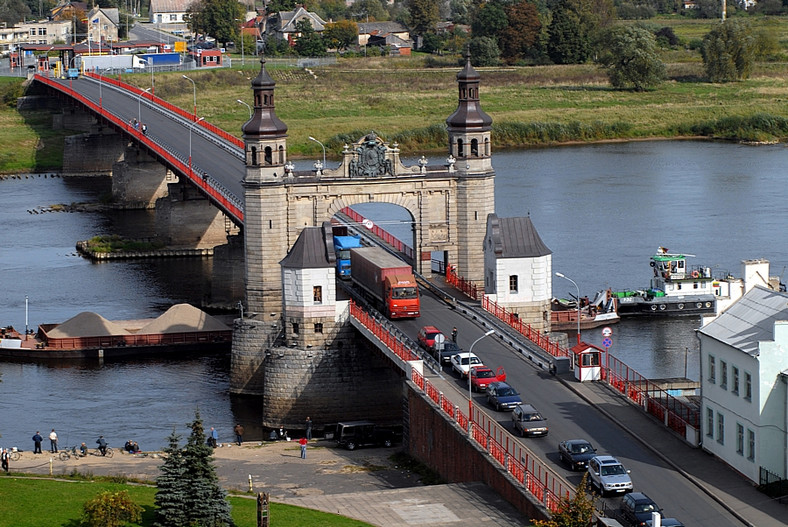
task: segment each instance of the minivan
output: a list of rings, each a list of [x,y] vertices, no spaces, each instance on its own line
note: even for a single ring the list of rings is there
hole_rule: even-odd
[[[347,422],[341,422],[337,424],[335,436],[335,440],[339,446],[352,450],[360,446],[378,446],[391,447],[394,441],[394,432],[390,430],[377,428],[374,422],[368,421],[351,421]]]

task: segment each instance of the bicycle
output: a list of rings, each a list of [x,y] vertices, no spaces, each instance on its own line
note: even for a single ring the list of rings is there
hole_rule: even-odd
[[[106,453],[104,457],[113,457],[114,453],[114,451],[111,447],[107,446],[105,450],[106,450]],[[102,456],[102,452],[99,448],[95,448],[95,449],[91,451],[91,454],[95,456]]]
[[[12,461],[18,461],[21,457],[21,453],[18,451],[9,451],[9,460]]]
[[[73,458],[77,459],[84,456],[77,446],[73,446],[61,451],[60,451],[58,456],[61,461],[66,461],[73,457]]]

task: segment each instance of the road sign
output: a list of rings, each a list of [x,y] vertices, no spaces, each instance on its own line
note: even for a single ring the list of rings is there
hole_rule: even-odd
[[[371,230],[374,226],[374,223],[369,219],[364,219],[362,223],[366,228]]]
[[[445,336],[441,333],[437,333],[439,334],[435,335],[434,341],[436,349],[442,351],[445,340]]]
[[[612,334],[612,329],[609,327],[604,327],[602,330],[602,335],[605,337],[610,337]]]
[[[612,339],[608,337],[605,337],[602,341],[602,345],[606,348],[608,348],[612,346]]]

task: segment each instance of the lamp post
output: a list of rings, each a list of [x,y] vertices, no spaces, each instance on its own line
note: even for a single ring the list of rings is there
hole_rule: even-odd
[[[103,73],[112,69],[114,68],[110,67],[104,69],[99,72],[99,103],[100,109],[103,109],[102,100],[102,95],[103,77]]]
[[[143,95],[151,90],[151,88],[149,88],[138,94],[138,123],[141,123],[141,99]]]
[[[192,130],[200,121],[204,120],[204,116],[196,121],[191,125],[189,125],[189,156],[188,161],[190,174],[193,178],[192,161]]]
[[[28,340],[28,295],[25,295],[25,340]]]
[[[151,77],[151,93],[153,94],[155,93],[154,74],[153,63],[152,58],[148,57],[150,58],[140,58],[141,61],[145,62],[146,66],[150,69]]]
[[[252,114],[252,109],[250,105],[240,99],[236,99],[236,102],[243,105],[247,107],[249,111],[249,117],[251,120]]]
[[[559,272],[556,272],[555,275],[559,277],[563,278],[569,281],[574,284],[577,290],[577,295],[576,299],[577,305],[577,339],[578,345],[580,342],[580,328],[581,310],[580,291],[578,286],[576,282],[570,278]]]
[[[468,356],[468,379],[469,401],[468,428],[469,437],[472,432],[472,394],[471,371],[471,364],[470,362],[473,349],[476,344],[483,339],[491,335],[496,331],[493,330],[489,330],[480,337],[475,340],[471,345],[469,349]]]
[[[183,73],[182,77],[187,80],[191,82],[193,86],[193,119],[196,120],[196,85],[194,81],[189,77],[184,74]]]
[[[320,141],[315,138],[311,136],[307,137],[313,141],[317,143],[322,147],[323,153],[323,169],[327,168],[326,167],[326,150],[324,145]]]

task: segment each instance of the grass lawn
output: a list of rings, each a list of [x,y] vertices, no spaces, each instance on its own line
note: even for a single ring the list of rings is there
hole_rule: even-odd
[[[80,479],[66,481],[43,478],[24,478],[2,475],[0,481],[0,527],[30,527],[53,526],[78,527],[83,504],[105,490],[127,490],[132,500],[144,509],[142,523],[128,525],[152,526],[155,519],[154,497],[157,490],[153,487],[111,482],[106,480],[98,481],[88,481]],[[272,503],[270,507],[270,524],[279,527],[321,526],[332,527],[363,527],[369,524],[340,516],[282,504]],[[257,523],[256,499],[234,496],[230,498],[233,519],[238,527],[255,527]]]

